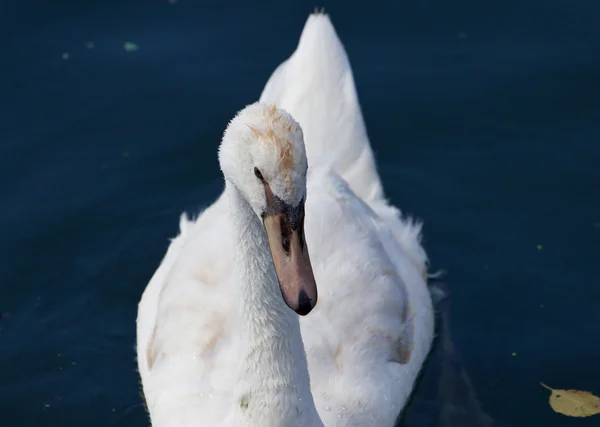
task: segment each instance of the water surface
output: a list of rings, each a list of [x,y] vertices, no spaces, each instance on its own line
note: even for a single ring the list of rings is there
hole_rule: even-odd
[[[14,1],[2,6],[0,54],[0,187],[3,201],[0,217],[0,411],[3,426],[144,426],[149,424],[139,397],[134,348],[137,301],[177,230],[178,216],[184,209],[194,213],[213,201],[223,188],[215,152],[225,126],[236,111],[257,99],[271,71],[292,52],[312,3],[133,0],[89,2]],[[598,419],[573,420],[552,413],[540,381],[558,388],[580,388],[600,393],[600,348],[597,338],[600,262],[600,167],[600,3],[590,0],[481,2],[462,0],[451,2],[326,2],[326,6],[350,56],[367,126],[388,196],[404,211],[425,220],[424,241],[435,269],[443,269],[452,292],[451,335],[456,353],[432,357],[403,424],[408,427],[468,427],[438,416],[446,404],[473,415],[466,391],[463,402],[445,402],[439,393],[444,363],[466,372],[483,411],[502,426],[589,426]],[[127,53],[123,43],[134,42],[140,49]],[[458,400],[464,392],[450,393]]]

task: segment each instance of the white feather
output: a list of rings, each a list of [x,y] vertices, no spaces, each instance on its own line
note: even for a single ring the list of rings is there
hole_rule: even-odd
[[[389,221],[393,232],[403,248],[425,277],[427,273],[427,256],[421,244],[421,223],[401,214],[400,210],[387,202],[369,141],[360,106],[351,67],[345,50],[328,15],[320,13],[310,15],[303,29],[297,49],[290,57],[278,66],[268,81],[260,97],[261,102],[273,104],[288,111],[302,127],[304,133],[307,155],[311,167],[317,163],[331,166],[350,186],[357,196],[366,202],[382,217]]]

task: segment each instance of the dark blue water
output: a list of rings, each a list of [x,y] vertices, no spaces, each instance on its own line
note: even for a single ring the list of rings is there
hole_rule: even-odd
[[[4,2],[0,8],[0,347],[0,417],[2,426],[144,426],[149,424],[139,397],[134,348],[137,301],[177,230],[178,216],[183,210],[197,211],[219,195],[222,185],[215,152],[225,126],[236,111],[257,99],[272,70],[292,52],[313,2],[230,2],[179,0],[44,1]],[[363,2],[329,1],[324,3],[350,56],[367,126],[388,195],[396,205],[424,220],[425,244],[435,269],[446,269],[445,280],[452,290],[451,331],[455,355],[437,346],[403,422],[408,427],[479,427],[475,421],[450,424],[435,415],[449,402],[435,391],[448,386],[439,366],[462,366],[482,409],[501,426],[592,426],[598,419],[572,419],[552,413],[540,380],[556,388],[578,388],[600,393],[600,347],[598,337],[600,289],[600,5],[596,0],[425,1],[417,2]],[[452,409],[474,413],[466,397],[456,391]],[[134,53],[123,49],[128,40],[140,46]]]

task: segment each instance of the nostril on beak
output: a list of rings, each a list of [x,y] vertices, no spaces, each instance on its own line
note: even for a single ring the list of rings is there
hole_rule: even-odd
[[[305,290],[300,290],[298,297],[298,306],[296,310],[295,310],[298,315],[304,316],[308,314],[314,307],[314,306],[308,295]]]

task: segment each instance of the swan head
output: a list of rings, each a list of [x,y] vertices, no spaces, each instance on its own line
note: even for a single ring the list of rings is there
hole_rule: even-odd
[[[226,180],[237,188],[264,226],[268,239],[270,250],[283,299],[290,308],[300,315],[307,315],[317,303],[317,289],[304,236],[304,207],[306,195],[307,160],[302,130],[289,113],[272,105],[253,103],[239,112],[226,129],[219,151],[219,164]]]

